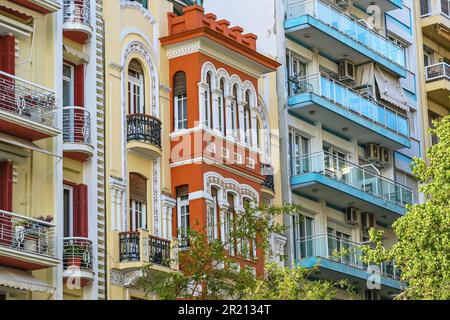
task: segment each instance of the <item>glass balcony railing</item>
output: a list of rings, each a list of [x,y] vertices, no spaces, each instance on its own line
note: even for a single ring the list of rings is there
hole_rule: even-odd
[[[288,19],[299,17],[305,15],[309,15],[317,19],[338,31],[345,36],[363,45],[377,54],[405,68],[405,50],[382,35],[370,29],[370,25],[362,20],[357,20],[345,14],[341,11],[330,4],[319,0],[303,0],[290,3],[288,6]]]
[[[353,242],[344,238],[331,235],[319,235],[315,236],[310,236],[297,239],[295,245],[295,254],[297,262],[299,262],[303,259],[314,257],[327,259],[353,267],[364,270],[368,270],[369,265],[363,262],[363,254],[360,243]],[[377,270],[380,275],[391,278],[399,281],[401,273],[393,261],[390,261],[379,264],[371,264],[371,274]]]
[[[294,94],[300,94],[310,92],[326,98],[342,108],[349,110],[383,127],[391,130],[399,134],[409,137],[409,132],[408,119],[404,116],[359,93],[339,82],[321,74],[313,75],[299,78],[294,85]]]
[[[293,170],[293,175],[300,175],[313,172],[318,173],[351,186],[397,205],[402,206],[413,203],[413,194],[411,189],[396,182],[380,175],[373,170],[372,167],[362,167],[340,158],[334,155],[323,152],[318,152],[299,157],[296,160]]]
[[[420,3],[420,8],[421,18],[425,18],[431,16],[438,15],[442,15],[449,19],[450,19],[450,1],[448,0],[434,0],[436,1],[428,0],[421,0]]]

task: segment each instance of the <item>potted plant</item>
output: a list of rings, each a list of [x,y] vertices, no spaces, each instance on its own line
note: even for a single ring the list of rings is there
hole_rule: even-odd
[[[86,249],[84,246],[74,243],[64,248],[63,256],[64,258],[64,264],[66,268],[69,267],[76,267],[80,268],[81,266],[83,256]]]

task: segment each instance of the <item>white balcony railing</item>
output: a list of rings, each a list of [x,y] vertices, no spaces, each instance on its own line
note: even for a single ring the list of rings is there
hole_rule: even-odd
[[[426,77],[426,81],[430,81],[444,79],[450,80],[450,65],[444,62],[442,62],[437,64],[426,66],[425,69]]]
[[[361,248],[361,244],[339,237],[332,235],[319,235],[300,238],[296,240],[295,253],[298,263],[302,259],[314,257],[328,259],[350,266],[364,270],[368,270],[368,264],[364,263],[362,258],[363,254]],[[372,265],[377,267],[380,275],[394,279],[400,280],[401,271],[395,265],[395,263],[388,261],[377,265]],[[371,270],[374,270],[373,266]]]
[[[393,131],[399,134],[409,137],[409,132],[408,119],[404,116],[393,110],[359,93],[347,86],[322,74],[316,74],[296,79],[294,86],[294,94],[300,94],[308,92],[316,94],[330,100],[335,104],[343,108],[356,113],[360,116],[370,120],[375,123],[385,128]]]
[[[72,143],[91,144],[91,120],[90,113],[86,109],[79,107],[63,107],[63,139],[64,143]]]
[[[55,258],[56,257],[55,248],[55,225],[45,221],[20,215],[2,210],[0,210],[0,247],[11,249],[20,252],[32,253],[37,255]]]
[[[448,0],[420,0],[420,8],[421,18],[425,18],[430,16],[441,15],[445,16],[446,18],[450,19],[450,1]]]
[[[44,87],[4,72],[0,71],[0,110],[43,125],[56,128],[56,110],[55,93],[52,91]]]
[[[344,183],[351,186],[397,205],[402,206],[413,203],[413,194],[411,189],[370,170],[366,167],[362,167],[340,158],[334,155],[324,152],[317,152],[296,158],[293,175],[300,175],[313,172],[319,173],[333,179]]]
[[[63,239],[64,246],[63,253],[63,265],[65,270],[71,267],[79,268],[82,271],[93,272],[93,262],[92,241],[86,238],[78,237],[68,237]]]
[[[377,54],[405,68],[405,50],[382,35],[370,29],[367,24],[353,18],[345,14],[341,11],[330,4],[319,0],[302,0],[293,2],[288,5],[288,19],[299,17],[305,15],[309,15],[317,19],[338,31],[345,36],[363,45]]]
[[[90,14],[91,16],[90,7],[90,0],[64,0],[63,7],[63,19],[64,23],[76,24],[80,24],[91,27],[91,21]]]

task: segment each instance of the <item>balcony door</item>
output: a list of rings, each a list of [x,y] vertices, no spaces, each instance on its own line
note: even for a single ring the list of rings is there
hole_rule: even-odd
[[[303,78],[306,76],[306,64],[301,61],[297,56],[290,51],[288,51],[287,57],[287,64],[288,86],[288,92],[289,96],[306,92],[306,79]]]
[[[75,94],[74,85],[74,66],[66,63],[64,63],[63,66],[63,107],[72,106],[74,105],[74,98]]]
[[[328,254],[329,258],[344,263],[349,264],[355,259],[352,259],[354,253],[348,252],[351,248],[350,242],[351,236],[345,233],[336,230],[332,228],[327,228],[328,238]]]
[[[64,237],[73,237],[73,232],[74,210],[74,189],[72,186],[64,185],[64,189],[63,193],[64,197],[63,201],[64,211]]]
[[[310,140],[294,130],[289,133],[289,146],[290,150],[289,155],[290,155],[291,173],[293,175],[299,175],[305,173],[310,172],[310,161],[309,157],[310,149]]]
[[[134,233],[140,229],[147,229],[147,179],[139,174],[135,173],[130,173],[130,183],[129,187],[130,193],[130,203],[129,230]]]
[[[144,77],[143,70],[139,62],[135,60],[131,60],[128,72],[128,96],[129,114],[145,114],[145,104]]]
[[[309,217],[302,215],[292,216],[293,224],[293,235],[295,240],[294,244],[295,256],[296,259],[301,259],[311,257],[318,254],[318,250],[317,243],[313,243],[313,219]]]
[[[349,166],[347,162],[347,154],[340,151],[329,145],[323,145],[324,156],[325,174],[330,177],[337,180],[342,180],[348,183],[349,179],[349,176],[351,172],[351,168]]]

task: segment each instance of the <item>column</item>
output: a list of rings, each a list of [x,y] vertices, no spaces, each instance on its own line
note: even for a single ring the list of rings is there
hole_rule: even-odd
[[[257,116],[253,109],[250,114],[251,116],[251,143],[252,147],[256,149],[257,147],[257,137],[259,133],[257,129]]]

